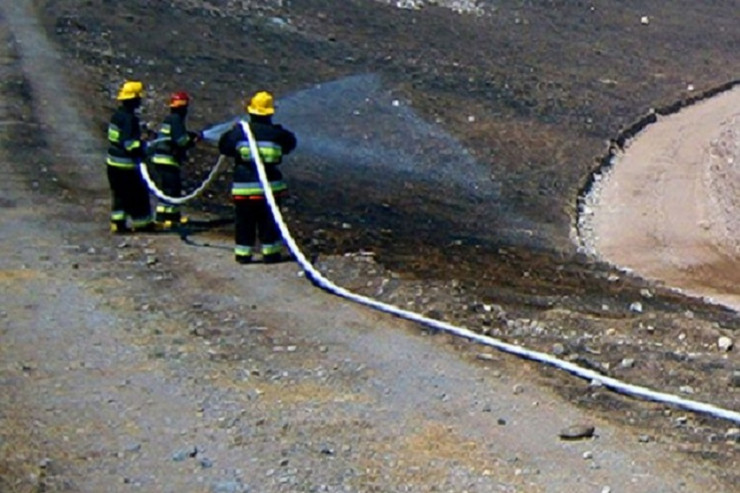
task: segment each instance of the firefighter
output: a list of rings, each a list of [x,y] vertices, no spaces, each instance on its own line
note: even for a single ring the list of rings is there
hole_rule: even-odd
[[[274,263],[281,260],[282,239],[278,228],[265,197],[251,151],[248,138],[239,121],[231,129],[221,136],[219,143],[219,151],[224,155],[234,158],[235,162],[232,187],[232,195],[235,207],[235,260],[242,265],[252,261],[254,244],[259,239],[262,258],[264,263]],[[255,138],[261,160],[265,166],[266,174],[272,191],[278,203],[287,193],[287,186],[278,167],[284,155],[289,154],[296,146],[296,139],[294,133],[271,121],[275,110],[273,97],[269,92],[259,91],[246,103],[246,109],[249,116],[249,125]]]
[[[107,174],[112,194],[111,231],[118,234],[133,231],[152,231],[154,226],[152,219],[148,188],[140,172],[139,164],[144,157],[146,143],[142,140],[140,122],[136,112],[140,108],[145,86],[139,81],[126,81],[121,87],[117,96],[120,105],[111,118],[108,128]]]
[[[200,139],[200,133],[187,131],[186,120],[189,107],[190,97],[186,92],[175,92],[170,97],[169,103],[170,113],[163,121],[158,131],[155,143],[152,147],[151,163],[155,165],[155,169],[161,190],[169,197],[181,197],[182,186],[181,177],[181,167],[187,158],[187,153]],[[187,221],[182,216],[178,205],[160,199],[156,207],[155,221],[160,229],[169,229],[174,224]]]

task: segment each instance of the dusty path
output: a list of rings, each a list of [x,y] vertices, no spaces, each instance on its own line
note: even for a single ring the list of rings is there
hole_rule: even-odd
[[[596,191],[597,197],[588,226],[590,247],[603,259],[615,265],[630,269],[642,276],[659,281],[695,296],[701,296],[740,310],[740,269],[738,265],[740,246],[740,224],[738,220],[738,194],[740,184],[740,87],[685,109],[676,114],[664,117],[638,135],[615,160],[612,168]]]
[[[87,154],[85,142],[56,133],[58,126],[45,127],[45,141],[33,140],[24,130],[47,116],[45,95],[52,94],[75,130],[85,128],[64,79],[47,76],[58,63],[22,1],[2,2],[0,69],[3,73],[0,163],[2,202],[0,228],[0,286],[3,302],[0,335],[0,491],[151,491],[176,492],[365,491],[573,491],[731,491],[715,471],[670,450],[659,440],[642,441],[635,433],[592,418],[528,380],[529,365],[500,355],[485,363],[452,350],[441,337],[424,337],[415,327],[328,296],[299,277],[295,264],[236,268],[228,251],[188,247],[172,236],[113,238],[106,233],[106,195],[102,171],[86,184],[88,192],[81,204],[63,200],[53,177],[39,170],[52,164],[62,180],[75,159],[56,159]],[[596,439],[564,443],[556,437],[561,427],[582,422],[596,425]],[[21,69],[33,90],[27,95]],[[52,151],[52,142],[70,146]]]

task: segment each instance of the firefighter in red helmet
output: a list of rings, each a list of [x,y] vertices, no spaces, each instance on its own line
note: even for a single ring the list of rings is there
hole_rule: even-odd
[[[172,93],[169,100],[170,112],[159,127],[150,161],[155,167],[156,174],[158,178],[158,186],[166,196],[178,198],[182,192],[181,167],[187,159],[187,153],[201,138],[200,133],[188,131],[186,123],[186,119],[190,103],[190,97],[187,92],[181,91]],[[159,198],[156,208],[155,221],[160,229],[167,229],[184,221],[178,205]]]

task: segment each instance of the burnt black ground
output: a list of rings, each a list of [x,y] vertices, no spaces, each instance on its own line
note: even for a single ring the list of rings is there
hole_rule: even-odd
[[[609,140],[652,108],[672,104],[737,78],[739,37],[737,2],[502,2],[490,16],[480,18],[455,14],[441,7],[408,12],[370,1],[298,1],[281,8],[264,7],[238,11],[226,8],[227,2],[209,2],[217,8],[203,9],[198,1],[168,2],[137,0],[127,2],[50,0],[41,3],[49,30],[71,58],[67,69],[79,74],[79,84],[89,95],[90,113],[103,133],[117,87],[124,78],[142,78],[150,88],[146,114],[153,121],[163,114],[166,93],[184,88],[197,97],[191,121],[195,128],[222,121],[240,112],[243,98],[258,88],[270,88],[279,98],[343,77],[370,73],[379,76],[387,93],[409,102],[416,112],[457,138],[501,186],[496,203],[470,203],[463,194],[440,194],[439,187],[391,185],[386,195],[346,182],[341,173],[315,176],[310,157],[297,156],[285,164],[294,192],[288,210],[291,226],[312,255],[372,249],[381,263],[426,290],[438,286],[447,295],[434,307],[427,295],[412,300],[419,311],[437,313],[527,345],[549,350],[555,342],[564,342],[567,355],[634,382],[673,391],[690,384],[700,399],[737,409],[738,389],[727,384],[738,358],[725,359],[710,350],[719,333],[737,333],[737,315],[589,262],[577,253],[571,238],[579,193],[607,150]],[[727,425],[702,418],[678,432],[659,406],[647,411],[619,398],[572,384],[546,370],[542,374],[573,398],[624,421],[674,434],[688,451],[720,461],[733,459],[734,449],[715,446]],[[499,305],[507,321],[537,320],[547,331],[515,330],[522,325],[482,325],[480,308],[484,303]],[[197,207],[220,215],[229,213],[226,176]],[[196,184],[216,156],[205,148],[198,153],[188,182]],[[531,241],[525,241],[502,215],[527,218],[533,229]],[[622,358],[639,356],[635,369],[617,367]],[[635,300],[647,306],[641,314],[628,309]],[[447,234],[461,224],[470,236]],[[465,224],[469,216],[485,218],[475,224]],[[642,15],[651,17],[648,26],[639,23]],[[457,211],[460,220],[450,221],[450,211]],[[387,296],[406,296],[402,288]],[[651,298],[639,291],[650,288]]]

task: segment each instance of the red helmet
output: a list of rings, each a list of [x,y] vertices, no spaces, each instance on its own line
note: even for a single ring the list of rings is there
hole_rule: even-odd
[[[169,108],[175,108],[184,107],[188,105],[190,100],[189,96],[186,92],[182,91],[180,92],[176,92],[171,95],[170,99]]]

